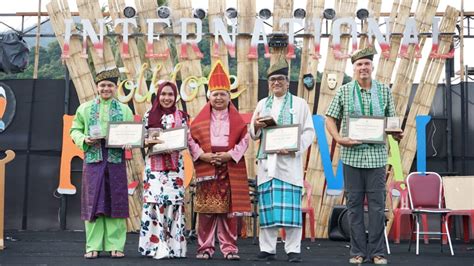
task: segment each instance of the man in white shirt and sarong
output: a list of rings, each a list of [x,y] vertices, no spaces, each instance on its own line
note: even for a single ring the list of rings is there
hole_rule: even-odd
[[[278,126],[299,124],[300,134],[299,150],[294,152],[282,149],[274,153],[265,153],[261,143],[257,154],[258,166],[258,175],[257,179],[259,198],[260,228],[259,242],[260,252],[257,257],[258,260],[275,260],[276,246],[279,229],[284,228],[286,232],[285,250],[289,262],[301,262],[302,213],[301,209],[302,191],[304,176],[302,155],[311,144],[315,136],[312,115],[305,100],[289,93],[288,63],[281,57],[275,64],[270,67],[267,78],[271,95],[259,101],[251,121],[250,134],[254,140],[262,140],[263,132],[268,125],[259,118],[272,116]]]

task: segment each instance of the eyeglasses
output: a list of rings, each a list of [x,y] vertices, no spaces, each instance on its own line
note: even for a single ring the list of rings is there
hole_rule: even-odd
[[[282,75],[278,76],[272,76],[268,79],[270,82],[274,82],[279,81],[279,82],[286,81],[287,77]]]

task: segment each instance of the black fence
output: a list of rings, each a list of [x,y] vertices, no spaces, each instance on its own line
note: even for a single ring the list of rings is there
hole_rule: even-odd
[[[60,207],[63,206],[62,226],[68,229],[83,229],[83,223],[80,219],[80,202],[82,161],[76,158],[72,164],[72,181],[77,189],[77,194],[62,199],[56,191],[58,186],[62,136],[62,114],[74,114],[79,102],[73,84],[60,80],[2,80],[13,90],[17,102],[16,115],[8,128],[0,134],[0,152],[9,149],[16,151],[16,158],[6,166],[5,213],[5,229],[20,229],[39,230],[60,229]],[[468,114],[473,113],[474,93],[468,93],[473,84],[465,84],[462,91],[460,85],[453,85],[451,92],[452,106],[448,99],[444,85],[439,86],[431,111],[432,119],[427,130],[427,152],[428,170],[454,175],[474,175],[474,118]],[[452,110],[452,151],[447,146],[448,109]],[[259,86],[259,99],[268,95],[266,80],[261,80]],[[291,83],[290,90],[294,93],[296,89],[296,83]],[[453,162],[452,169],[448,167],[450,158]]]

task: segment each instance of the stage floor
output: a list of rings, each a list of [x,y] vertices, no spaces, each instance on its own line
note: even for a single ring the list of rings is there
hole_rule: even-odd
[[[5,231],[5,238],[6,249],[0,252],[0,265],[25,264],[48,265],[81,265],[85,264],[106,265],[222,265],[288,265],[282,243],[278,244],[277,260],[270,262],[261,262],[253,260],[258,252],[258,246],[252,244],[252,239],[238,239],[241,261],[225,261],[219,251],[215,254],[214,258],[208,261],[202,261],[195,259],[196,249],[196,241],[188,242],[188,258],[159,261],[143,257],[137,252],[138,234],[127,234],[126,257],[122,259],[110,259],[107,254],[102,254],[97,260],[83,260],[84,246],[84,232],[72,231]],[[447,265],[451,266],[458,265],[474,265],[474,243],[466,244],[461,241],[454,241],[454,248],[455,256],[449,255],[449,247],[445,245],[441,254],[439,241],[434,239],[427,245],[420,243],[420,255],[416,257],[412,246],[412,251],[408,252],[408,241],[397,245],[391,243],[392,254],[387,256],[390,265]],[[303,265],[348,265],[349,248],[347,242],[336,242],[323,239],[311,242],[305,239],[302,243],[302,249]]]

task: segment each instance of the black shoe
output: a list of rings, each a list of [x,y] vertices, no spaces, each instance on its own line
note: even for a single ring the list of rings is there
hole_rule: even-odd
[[[256,259],[260,261],[268,261],[275,260],[275,254],[273,254],[266,252],[262,251],[257,255]]]
[[[288,262],[297,263],[302,262],[302,257],[301,259],[300,253],[295,253],[291,252],[287,254],[288,256]]]

